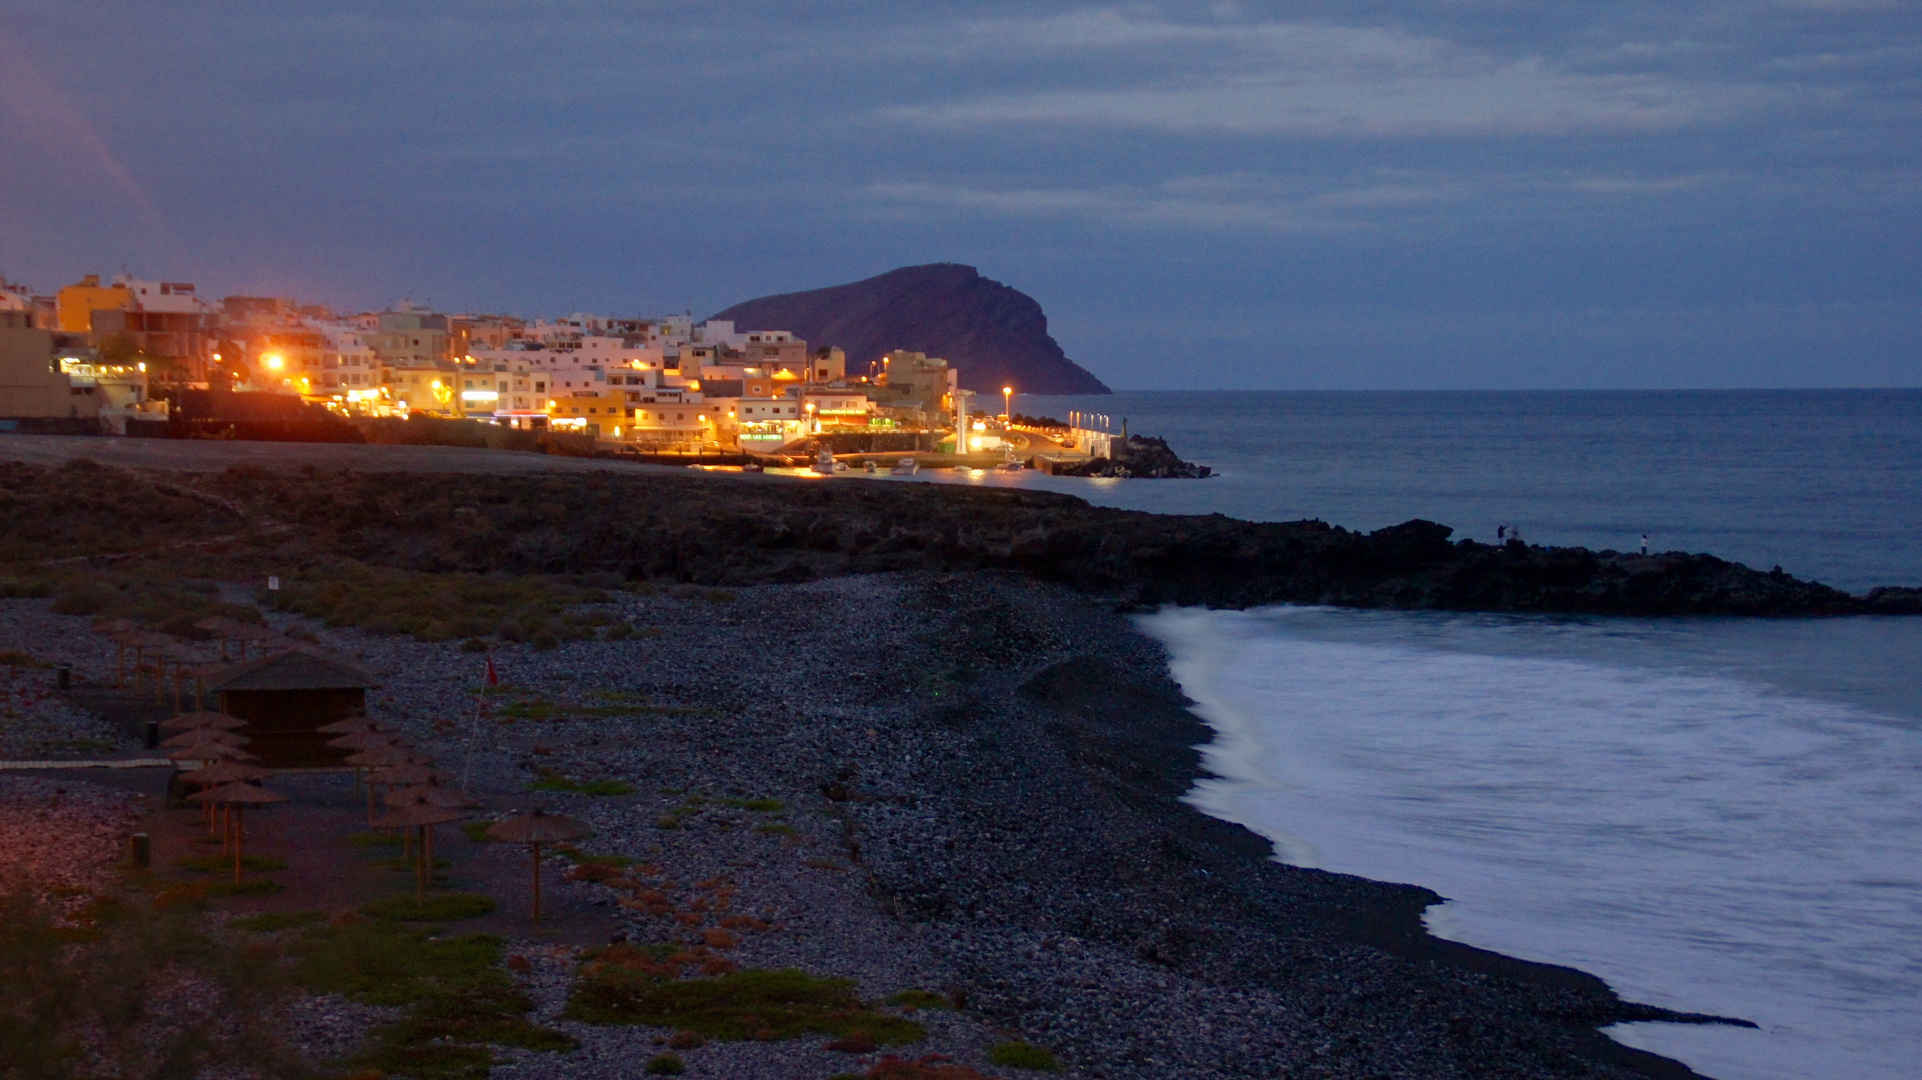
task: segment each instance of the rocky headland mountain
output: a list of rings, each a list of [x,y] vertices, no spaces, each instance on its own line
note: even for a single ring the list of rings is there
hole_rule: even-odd
[[[1071,361],[1048,331],[1047,317],[1036,300],[1011,287],[981,276],[974,267],[947,262],[901,268],[864,280],[834,287],[764,297],[737,304],[711,316],[746,328],[788,330],[815,346],[836,346],[846,351],[850,372],[865,372],[867,364],[893,350],[902,349],[943,357],[960,368],[962,387],[991,395],[1010,385],[1028,394],[1106,394],[1111,390],[1091,373]]]

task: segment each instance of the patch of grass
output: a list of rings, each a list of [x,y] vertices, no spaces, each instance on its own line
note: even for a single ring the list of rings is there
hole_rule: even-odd
[[[645,1067],[645,1073],[652,1075],[678,1075],[686,1072],[686,1066],[682,1058],[677,1054],[670,1052],[666,1052],[650,1058]]]
[[[339,994],[366,1004],[403,1007],[407,1015],[375,1031],[370,1048],[353,1063],[385,1073],[415,1076],[428,1080],[484,1080],[494,1057],[491,1044],[543,1050],[569,1050],[577,1043],[564,1033],[539,1027],[526,1019],[531,1005],[501,965],[501,939],[484,935],[434,937],[432,930],[404,927],[393,922],[348,920],[309,929],[292,950],[297,961],[292,974],[298,984],[312,991]]]
[[[326,921],[325,913],[318,911],[296,911],[292,912],[269,912],[232,919],[225,926],[230,929],[260,933],[266,933],[309,926]]]
[[[745,799],[728,798],[720,800],[724,805],[731,808],[760,813],[776,813],[786,810],[785,804],[780,800],[769,798]]]
[[[1050,1072],[1059,1071],[1060,1065],[1052,1052],[1045,1048],[1030,1043],[1014,1041],[998,1044],[989,1050],[989,1059],[992,1064],[1007,1067]]]
[[[577,865],[593,865],[613,867],[625,867],[631,865],[635,860],[626,856],[614,854],[595,854],[584,852],[570,845],[562,845],[553,849]]]
[[[16,650],[0,650],[0,666],[37,669],[44,669],[53,666],[50,662],[38,659],[30,654]]]
[[[793,825],[778,823],[766,823],[755,826],[755,831],[768,835],[787,836],[793,836],[798,834],[798,830]]]
[[[677,979],[663,977],[658,968],[599,961],[583,966],[563,1015],[590,1023],[659,1026],[691,1031],[712,1039],[792,1038],[811,1033],[842,1035],[862,1029],[879,1045],[898,1045],[924,1039],[925,1029],[911,1021],[869,1010],[854,993],[852,979],[815,977],[797,969],[741,971],[709,978]]]
[[[182,869],[207,873],[233,873],[233,860],[231,856],[209,855],[179,859],[175,864]],[[242,855],[241,862],[243,869],[259,872],[270,872],[284,869],[287,865],[284,859],[272,856]]]
[[[359,849],[370,849],[396,847],[402,846],[405,839],[402,833],[395,831],[380,831],[376,832],[362,832],[350,834],[347,839],[349,844]]]
[[[541,778],[529,784],[529,790],[581,794],[593,796],[622,796],[632,793],[633,786],[623,781],[607,779],[582,782],[549,770],[543,772]]]
[[[443,894],[419,900],[412,896],[396,896],[373,902],[360,908],[360,913],[371,918],[405,922],[438,923],[456,921],[483,916],[495,910],[497,905],[491,898],[476,894]]]
[[[487,821],[473,821],[464,823],[460,826],[460,830],[467,839],[477,843],[492,842],[486,834],[488,828],[496,822],[489,820]]]
[[[226,881],[211,883],[200,887],[205,889],[205,896],[218,898],[271,894],[283,891],[284,886],[277,882],[264,879],[257,879],[240,882]]]
[[[886,999],[887,1003],[896,1006],[910,1006],[921,1009],[952,1009],[952,1004],[946,996],[935,992],[917,989],[897,992]]]
[[[286,583],[281,604],[287,610],[319,619],[331,626],[356,626],[374,632],[406,634],[425,641],[476,640],[505,626],[526,627],[538,646],[542,637],[559,644],[544,626],[571,606],[591,601],[599,591],[558,576],[418,572],[343,560],[306,572]]]
[[[374,866],[391,871],[412,873],[416,871],[417,865],[414,858],[403,856],[390,857],[373,861]],[[451,863],[448,859],[436,858],[431,869],[436,871],[451,868]]]

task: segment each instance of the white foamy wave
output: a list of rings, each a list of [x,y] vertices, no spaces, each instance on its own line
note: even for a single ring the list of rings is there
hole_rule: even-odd
[[[1911,724],[1858,708],[1781,693],[1739,679],[1569,657],[1502,655],[1470,625],[1396,638],[1391,617],[1369,614],[1360,640],[1339,640],[1343,613],[1286,610],[1250,613],[1167,610],[1142,622],[1171,649],[1175,675],[1220,737],[1203,752],[1212,773],[1189,797],[1203,810],[1271,837],[1286,861],[1432,887],[1454,901],[1430,914],[1434,933],[1518,956],[1580,967],[1603,977],[1626,997],[1670,1008],[1747,1017],[1763,1030],[1638,1023],[1612,1032],[1623,1042],[1678,1058],[1722,1080],[1912,1076],[1922,1048],[1922,816],[1914,784],[1922,775],[1922,738]],[[1314,634],[1293,630],[1299,619],[1313,619]]]

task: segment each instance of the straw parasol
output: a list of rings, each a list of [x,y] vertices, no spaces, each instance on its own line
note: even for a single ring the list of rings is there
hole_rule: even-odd
[[[267,770],[237,761],[223,760],[178,775],[183,782],[214,786],[262,779],[271,774]]]
[[[162,729],[180,731],[205,729],[216,730],[232,730],[247,726],[247,721],[217,711],[202,710],[175,716],[158,724]]]
[[[126,641],[122,640],[120,635],[140,630],[139,624],[124,618],[117,618],[109,620],[96,621],[92,628],[96,632],[107,636],[117,643],[117,686],[125,686],[125,653],[128,646]]]
[[[375,770],[429,763],[404,746],[398,743],[391,743],[361,750],[347,757],[344,763],[364,769]],[[373,779],[370,773],[367,779],[368,813],[370,826],[375,816],[374,785],[381,782]]]
[[[443,783],[451,778],[449,774],[422,764],[409,764],[378,769],[368,774],[367,783],[380,784],[392,787],[404,787],[414,785]]]
[[[221,760],[178,775],[178,780],[197,785],[204,790],[235,782],[257,781],[271,775],[265,769],[231,760]],[[215,828],[215,807],[209,802],[206,806],[206,815],[210,836],[217,835]]]
[[[382,768],[412,764],[424,764],[429,762],[404,744],[392,743],[361,750],[347,757],[344,763],[355,766],[370,768]]]
[[[315,730],[321,734],[340,735],[368,732],[383,732],[393,730],[391,726],[363,714],[356,714],[320,727]]]
[[[480,801],[457,789],[445,787],[430,780],[412,786],[397,788],[388,792],[382,799],[388,806],[397,808],[418,804],[447,808],[469,808],[479,806]]]
[[[234,882],[241,884],[244,836],[243,810],[249,806],[258,807],[288,801],[287,797],[252,784],[243,782],[233,782],[198,793],[189,798],[197,801],[224,806],[232,811],[232,847],[234,858]]]
[[[162,741],[161,745],[170,748],[186,747],[205,742],[239,747],[249,745],[253,739],[233,731],[211,728],[189,730]]]
[[[500,820],[487,828],[485,835],[491,840],[531,845],[533,866],[533,921],[538,923],[540,918],[540,846],[544,843],[560,843],[579,839],[591,834],[591,829],[582,822],[566,815],[548,814],[544,808],[536,808],[532,813]]]
[[[352,732],[327,740],[327,746],[364,750],[399,744],[405,740],[397,732],[364,730]]]
[[[132,648],[135,654],[134,659],[135,689],[137,693],[140,688],[140,682],[143,665],[143,656],[146,651],[169,647],[174,644],[174,639],[162,634],[137,629],[118,632],[112,635],[113,639],[125,648]],[[157,669],[156,674],[157,682],[161,679]],[[124,673],[121,679],[124,685]]]
[[[372,823],[375,827],[390,828],[418,827],[422,832],[417,848],[417,901],[424,899],[424,890],[432,862],[432,825],[464,819],[472,815],[461,809],[417,803],[397,808]]]
[[[221,759],[240,761],[252,761],[259,760],[259,756],[235,746],[225,744],[201,741],[173,751],[166,755],[168,759],[176,762],[189,761],[211,761]]]

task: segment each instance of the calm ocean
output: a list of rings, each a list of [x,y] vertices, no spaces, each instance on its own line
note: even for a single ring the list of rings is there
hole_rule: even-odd
[[[1201,808],[1270,836],[1288,861],[1429,886],[1451,899],[1428,917],[1436,933],[1511,954],[1579,967],[1606,978],[1623,996],[1672,1008],[1747,1017],[1761,1029],[1630,1024],[1610,1033],[1724,1080],[1915,1077],[1922,1054],[1922,618],[1822,620],[1551,618],[1277,608],[1250,612],[1164,611],[1141,622],[1169,646],[1178,678],[1220,737],[1206,752],[1216,775],[1190,796]],[[1102,505],[1275,520],[1311,517],[1366,530],[1421,516],[1491,542],[1498,524],[1516,525],[1529,542],[1631,550],[1646,532],[1654,549],[1702,551],[1859,591],[1877,584],[1922,584],[1922,391],[1806,392],[1384,393],[1133,393],[1104,398],[1017,398],[1017,411],[1063,416],[1069,408],[1103,412],[1224,473],[1208,481],[1092,481],[1019,474],[922,474],[933,481],[1028,486],[1073,492]]]

